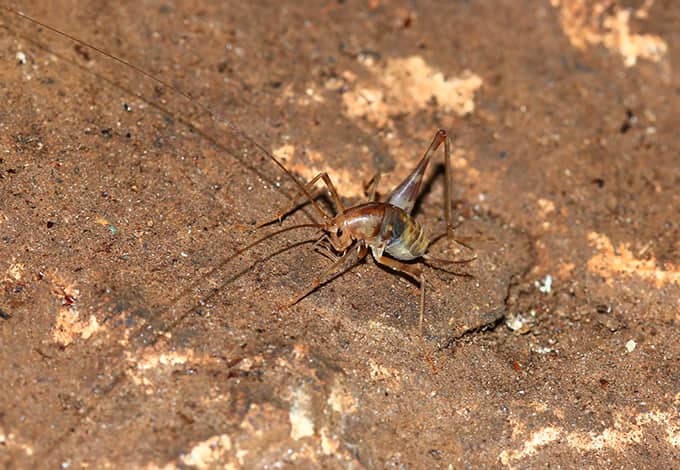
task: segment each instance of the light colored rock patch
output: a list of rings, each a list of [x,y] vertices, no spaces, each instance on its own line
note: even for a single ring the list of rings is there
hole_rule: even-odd
[[[25,271],[25,267],[22,263],[18,263],[13,261],[8,268],[4,277],[3,281],[16,282],[21,280]]]
[[[238,468],[235,462],[229,462],[231,454],[232,446],[230,437],[223,433],[222,435],[214,436],[196,444],[191,450],[180,456],[180,460],[183,464],[195,467],[199,469],[213,468],[234,469]]]
[[[14,450],[18,450],[23,453],[29,457],[35,454],[34,447],[12,432],[6,432],[4,428],[0,425],[0,449],[9,451]]]
[[[357,402],[350,392],[346,389],[341,381],[336,380],[334,383],[327,401],[333,411],[344,414],[357,412]]]
[[[654,427],[659,426],[665,435],[667,444],[675,448],[680,448],[680,413],[676,408],[668,411],[654,411],[638,413],[616,413],[613,426],[605,429],[600,433],[589,431],[580,431],[566,432],[563,427],[557,425],[545,427],[531,434],[517,450],[505,450],[500,453],[499,460],[504,465],[514,469],[514,464],[538,453],[548,445],[564,445],[582,452],[610,450],[623,454],[627,451],[627,447],[634,444],[641,444],[646,439],[652,439],[645,434],[654,433]],[[518,432],[513,431],[513,439],[517,438],[524,434],[524,427],[516,423],[514,427],[521,426]],[[525,462],[517,468],[524,468],[529,464]]]
[[[545,446],[555,441],[559,438],[562,429],[555,427],[546,427],[538,431],[534,432],[528,440],[524,442],[522,448],[512,451],[505,450],[500,454],[499,458],[502,464],[508,465],[513,461],[520,460],[528,456],[536,454],[540,448]]]
[[[431,100],[435,99],[440,107],[462,116],[475,110],[474,95],[481,87],[483,82],[481,77],[469,71],[462,72],[459,76],[446,78],[443,73],[433,68],[420,56],[410,57],[388,59],[384,65],[368,61],[364,64],[373,74],[373,80],[369,83],[356,82],[350,91],[343,94],[345,110],[349,117],[366,119],[379,129],[392,124],[392,116],[405,113],[414,113],[426,108]],[[355,78],[351,75],[345,75],[349,82]]]
[[[341,196],[348,197],[363,197],[364,191],[361,177],[357,177],[358,174],[368,173],[368,169],[355,169],[351,170],[343,169],[335,169],[328,165],[328,159],[320,152],[312,150],[307,150],[307,156],[312,165],[295,162],[295,147],[290,144],[286,144],[273,151],[273,155],[283,162],[288,170],[295,174],[301,175],[304,183],[308,182],[320,173],[325,171],[329,176]],[[325,184],[321,180],[317,182],[316,187],[327,191]],[[366,158],[365,161],[370,161],[370,158]],[[316,192],[312,190],[312,195]]]
[[[668,50],[668,45],[660,36],[649,34],[636,34],[631,32],[630,21],[632,16],[639,18],[646,18],[653,1],[646,1],[643,6],[635,10],[618,7],[615,3],[609,0],[586,1],[580,0],[550,0],[553,7],[560,9],[560,23],[564,32],[573,46],[582,49],[591,46],[602,45],[608,49],[621,55],[627,67],[633,67],[640,58],[659,63],[665,58]]]
[[[616,250],[611,241],[607,236],[591,231],[588,235],[589,241],[596,249],[598,253],[589,260],[587,264],[589,270],[603,276],[611,286],[614,277],[624,275],[634,275],[651,282],[658,288],[668,284],[680,285],[680,267],[668,263],[663,266],[659,266],[655,258],[651,257],[645,260],[636,258],[627,244],[620,244]]]
[[[361,79],[348,71],[342,76],[349,89],[342,95],[346,114],[361,128],[366,132],[376,132],[376,129],[393,129],[397,127],[393,121],[394,117],[406,114],[414,114],[431,107],[432,100],[447,114],[465,115],[475,111],[475,95],[483,85],[482,77],[466,69],[456,76],[446,77],[443,72],[431,66],[420,56],[412,56],[404,58],[389,58],[384,61],[375,61],[368,59],[362,62],[369,74],[369,79]],[[414,147],[412,142],[406,142],[396,133],[388,131],[385,141],[396,164],[392,173],[383,178],[379,189],[381,193],[386,194],[410,172],[427,148],[431,137],[425,135],[419,147]],[[452,159],[453,165],[466,164],[465,153],[454,142]],[[472,168],[464,168],[472,180],[478,177],[478,172]],[[363,194],[363,187],[358,187],[357,195]]]
[[[101,326],[94,315],[90,315],[88,319],[81,319],[77,309],[60,307],[56,320],[54,328],[52,330],[52,340],[62,346],[67,346],[80,337],[84,339],[88,339],[100,330]]]
[[[78,306],[78,299],[80,295],[80,291],[75,285],[62,279],[56,274],[50,276],[51,289],[52,293],[60,304],[57,313],[54,325],[51,331],[52,340],[56,343],[62,346],[68,346],[79,338],[88,339],[101,330],[102,328],[95,316],[92,314],[86,317],[81,316]]]
[[[290,409],[289,414],[291,426],[291,438],[295,440],[314,435],[314,424],[311,413],[311,400],[309,396],[303,388],[298,388],[293,391],[293,400]]]
[[[393,117],[400,115],[419,112],[429,107],[434,100],[444,112],[462,115],[472,113],[475,108],[475,93],[482,87],[483,79],[467,69],[457,76],[446,77],[444,73],[432,67],[419,55],[403,58],[392,58],[379,62],[368,58],[361,61],[369,73],[369,79],[359,79],[356,74],[346,70],[341,79],[331,77],[323,88],[333,91],[346,87],[342,95],[345,114],[367,133],[374,133],[379,129],[394,128]],[[333,159],[321,151],[305,149],[307,160],[304,164],[296,161],[296,146],[285,144],[273,151],[273,155],[283,162],[288,170],[301,176],[307,182],[321,172],[326,171],[343,197],[361,198],[365,196],[364,184],[372,175],[370,164],[373,157],[367,148],[362,148],[356,160],[368,163],[358,168],[344,169],[333,168],[329,163]],[[413,168],[413,150],[409,148],[394,133],[386,136],[386,143],[397,164],[394,173],[403,178]],[[400,182],[388,175],[381,185],[394,185]],[[461,156],[459,149],[455,149],[454,161]],[[422,143],[422,153],[429,142],[426,138]],[[305,95],[316,95],[309,89]]]
[[[170,374],[179,366],[183,366],[187,364],[205,365],[212,363],[219,363],[219,360],[207,355],[198,355],[190,350],[178,352],[174,351],[159,353],[152,351],[148,351],[140,357],[138,357],[129,352],[126,353],[127,362],[131,365],[126,371],[134,384],[146,387],[145,393],[150,394],[154,393],[153,386],[162,376],[166,376]]]

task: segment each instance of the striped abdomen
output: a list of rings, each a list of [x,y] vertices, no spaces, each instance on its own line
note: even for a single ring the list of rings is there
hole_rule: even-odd
[[[384,252],[395,258],[401,260],[410,260],[420,257],[426,252],[429,242],[421,225],[400,208],[387,203],[377,202],[370,202],[349,209],[339,216],[343,230],[347,230],[351,233],[354,240],[364,240],[379,257]]]
[[[429,241],[422,226],[402,209],[391,205],[386,205],[385,215],[381,229],[381,236],[384,232],[384,238],[386,241],[385,252],[397,259],[404,260],[411,260],[422,256],[426,251],[429,245]]]

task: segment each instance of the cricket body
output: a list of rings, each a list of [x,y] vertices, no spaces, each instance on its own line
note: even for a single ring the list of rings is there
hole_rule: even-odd
[[[324,273],[315,279],[309,288],[294,298],[291,305],[296,303],[322,284],[326,275],[342,265],[346,257],[350,255],[352,246],[356,245],[356,262],[366,257],[369,249],[376,262],[391,269],[405,274],[419,283],[421,292],[419,326],[422,333],[424,312],[425,280],[422,270],[419,266],[407,262],[421,258],[428,260],[427,252],[430,242],[422,225],[411,216],[426,170],[433,155],[440,145],[444,142],[445,156],[445,207],[448,235],[452,235],[450,216],[451,207],[450,190],[450,141],[446,131],[440,129],[436,133],[426,153],[413,171],[390,195],[386,202],[377,201],[375,197],[378,178],[374,179],[370,192],[369,201],[349,208],[345,208],[329,176],[325,173],[320,173],[301,189],[325,221],[318,226],[325,232],[317,244],[327,240],[333,250],[341,255]],[[320,178],[325,183],[338,209],[337,215],[331,217],[318,206],[310,194],[310,190]],[[295,205],[294,199],[292,205],[286,210],[279,213],[275,218],[258,225],[258,228],[283,218]]]
[[[377,201],[376,194],[379,175],[374,178],[369,194],[369,201],[349,208],[345,208],[330,177],[325,173],[320,173],[306,184],[301,183],[275,156],[233,122],[217,114],[208,106],[192,98],[189,94],[133,64],[7,6],[0,6],[20,18],[35,24],[124,66],[129,67],[143,76],[172,91],[184,99],[194,104],[215,120],[222,123],[238,136],[252,145],[279,167],[300,189],[299,195],[291,199],[291,205],[271,219],[256,225],[255,229],[280,221],[296,207],[298,199],[304,195],[324,222],[290,226],[266,235],[234,253],[232,257],[239,256],[265,240],[284,232],[301,228],[316,228],[325,232],[316,243],[321,248],[325,248],[328,255],[335,262],[312,282],[309,288],[295,296],[289,305],[295,304],[312,292],[327,280],[327,276],[345,264],[348,259],[355,264],[366,257],[369,249],[377,263],[408,276],[420,284],[420,329],[422,334],[425,296],[425,279],[421,267],[407,262],[418,259],[447,263],[466,263],[476,258],[457,261],[441,260],[430,257],[427,253],[430,241],[423,228],[411,215],[426,171],[433,155],[443,142],[445,157],[445,216],[448,236],[452,239],[450,177],[450,140],[445,130],[438,130],[424,156],[414,170],[390,195],[386,202]],[[311,194],[315,185],[320,179],[325,183],[337,208],[337,214],[332,216],[322,209]],[[349,249],[356,244],[356,250]]]
[[[324,228],[330,235],[331,244],[337,251],[344,252],[355,240],[360,250],[364,250],[368,247],[377,261],[392,267],[385,259],[384,252],[397,260],[410,261],[424,256],[430,243],[424,229],[410,214],[417,198],[424,174],[432,154],[441,143],[449,140],[445,130],[439,130],[435,135],[432,145],[421,162],[412,173],[391,195],[387,202],[372,201],[344,210],[331,220],[330,224]]]

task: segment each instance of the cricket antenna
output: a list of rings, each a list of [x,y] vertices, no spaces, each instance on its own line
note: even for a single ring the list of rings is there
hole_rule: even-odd
[[[145,77],[171,90],[175,93],[193,104],[217,121],[227,126],[229,129],[270,159],[298,186],[325,222],[332,218],[320,207],[304,184],[299,181],[275,156],[231,121],[217,113],[199,100],[194,98],[188,93],[162,79],[155,76],[136,65],[112,54],[101,48],[91,44],[36,19],[18,10],[8,6],[0,5],[1,8],[12,13],[20,18],[33,23],[53,33],[98,53],[120,64],[128,67]]]
[[[268,234],[260,238],[249,244],[245,247],[235,252],[231,257],[235,257],[239,256],[250,249],[263,242],[269,239],[286,232],[301,228],[314,228],[323,229],[325,225],[319,224],[297,224],[299,225],[290,226],[276,231]]]

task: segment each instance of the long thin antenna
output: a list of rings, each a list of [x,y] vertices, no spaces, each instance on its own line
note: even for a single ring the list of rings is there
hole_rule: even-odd
[[[18,10],[1,4],[0,8],[8,11],[25,20],[38,25],[62,37],[69,39],[75,43],[95,51],[100,54],[112,60],[130,68],[145,77],[171,90],[181,97],[194,104],[217,121],[226,125],[229,129],[265,155],[277,165],[300,189],[323,219],[325,221],[329,220],[328,214],[324,211],[320,207],[303,184],[272,154],[254,139],[247,134],[231,121],[217,113],[199,100],[192,97],[189,93],[185,92],[162,79],[155,76],[141,68],[123,59],[112,54],[101,48],[88,43],[78,38],[40,21]]]
[[[298,225],[290,226],[276,231],[268,234],[251,243],[245,247],[239,250],[230,256],[235,257],[239,256],[248,250],[261,243],[273,237],[278,235],[295,229],[304,228],[321,228],[325,227],[321,224],[300,224]]]

